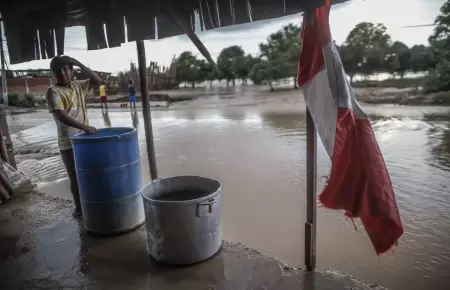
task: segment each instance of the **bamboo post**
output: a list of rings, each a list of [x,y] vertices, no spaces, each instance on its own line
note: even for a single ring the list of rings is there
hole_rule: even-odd
[[[154,180],[158,178],[155,155],[152,127],[151,113],[150,106],[148,90],[148,84],[146,63],[145,48],[144,42],[145,41],[141,40],[136,41],[137,48],[140,84],[142,98],[144,125],[146,140],[147,152],[150,171],[151,179]]]
[[[307,208],[305,228],[305,263],[307,271],[314,271],[316,264],[316,200],[317,178],[317,142],[316,131],[310,111],[307,108],[306,113],[307,137]]]
[[[9,163],[10,165],[16,169],[17,169],[14,153],[13,144],[10,138],[9,128],[8,127],[6,115],[5,106],[4,105],[0,105],[0,126],[2,130],[4,142],[7,152]]]
[[[23,79],[24,79],[25,90],[28,95],[29,93],[29,88],[27,79],[24,75]]]

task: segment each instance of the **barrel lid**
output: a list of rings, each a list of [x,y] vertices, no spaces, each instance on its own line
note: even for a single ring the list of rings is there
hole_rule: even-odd
[[[73,143],[83,143],[92,142],[121,139],[129,138],[137,133],[136,128],[124,127],[116,127],[112,128],[106,128],[98,129],[97,133],[93,134],[89,134],[85,132],[79,132],[72,135],[71,139]]]

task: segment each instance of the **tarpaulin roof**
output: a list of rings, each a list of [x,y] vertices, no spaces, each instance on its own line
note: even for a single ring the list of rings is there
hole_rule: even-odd
[[[0,9],[4,22],[5,32],[8,43],[10,63],[14,64],[44,58],[51,58],[64,53],[64,35],[65,27],[77,25],[82,25],[86,27],[88,50],[100,49],[119,46],[125,41],[125,34],[128,41],[151,39],[160,39],[186,33],[186,26],[194,32],[197,20],[202,30],[207,30],[232,25],[279,17],[297,13],[324,5],[327,0],[159,0],[155,1],[141,0],[0,0]],[[348,0],[334,0],[333,3],[340,3]]]

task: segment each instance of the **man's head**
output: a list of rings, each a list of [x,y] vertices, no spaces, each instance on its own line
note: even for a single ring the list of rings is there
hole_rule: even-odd
[[[129,83],[130,86],[131,84],[132,86],[133,82],[130,78]]]
[[[69,56],[56,56],[51,60],[50,67],[54,74],[59,84],[64,85],[70,84],[72,80],[73,76],[73,65]]]

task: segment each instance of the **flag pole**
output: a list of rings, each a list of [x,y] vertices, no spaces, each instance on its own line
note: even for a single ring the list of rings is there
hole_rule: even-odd
[[[154,180],[158,178],[155,155],[153,134],[152,125],[150,105],[148,90],[148,85],[147,72],[145,50],[145,46],[143,40],[136,41],[138,60],[138,64],[140,85],[142,101],[142,106],[144,121],[144,125],[148,158],[151,180]]]
[[[307,207],[305,229],[305,263],[307,271],[314,271],[316,264],[316,200],[317,178],[317,135],[313,119],[308,108],[307,107],[306,112],[307,140]]]

